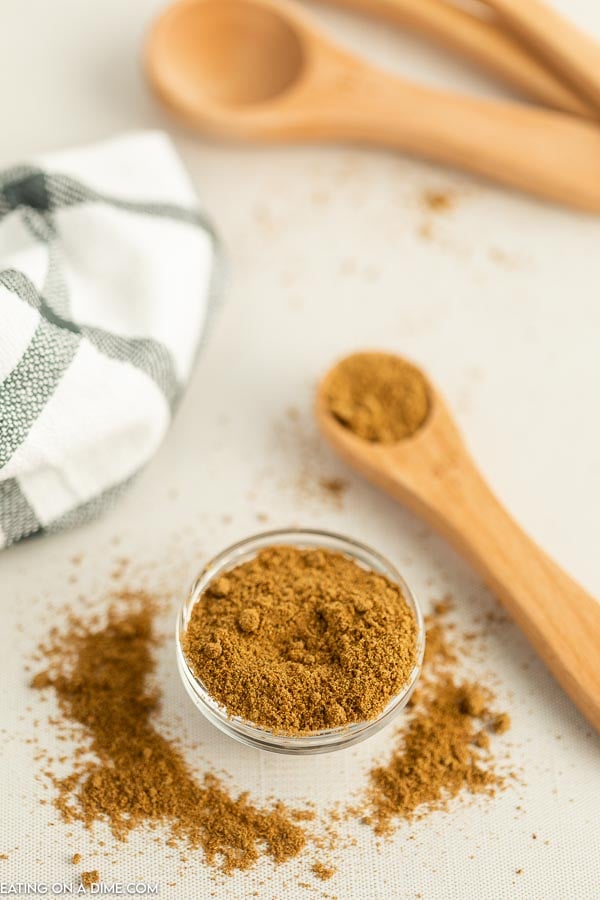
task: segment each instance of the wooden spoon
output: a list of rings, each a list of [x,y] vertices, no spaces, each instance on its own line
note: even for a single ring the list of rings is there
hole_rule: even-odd
[[[528,638],[557,680],[595,729],[600,730],[600,605],[553,562],[521,529],[497,500],[472,461],[454,422],[438,392],[430,386],[431,409],[425,424],[412,437],[394,444],[371,443],[356,436],[331,415],[328,403],[328,386],[333,370],[323,380],[317,393],[316,416],[323,435],[346,462],[421,517],[444,536],[478,571]]]
[[[502,79],[528,96],[550,107],[585,117],[598,118],[598,109],[579,95],[553,71],[547,67],[508,32],[504,32],[496,23],[484,19],[445,0],[319,0],[328,5],[355,10],[413,30],[433,39],[446,48],[455,51],[474,62],[481,68]]]
[[[566,79],[594,104],[596,110],[600,110],[600,46],[596,41],[584,33],[541,0],[483,0],[486,6],[492,8],[505,23],[521,38],[526,42],[558,73],[562,73]]]
[[[352,141],[397,148],[469,170],[550,199],[593,211],[600,211],[600,130],[591,123],[552,111],[534,109],[514,103],[494,103],[417,86],[377,70],[324,37],[302,10],[286,0],[183,0],[168,9],[157,21],[148,41],[146,61],[150,80],[166,104],[191,125],[217,135],[263,141]]]

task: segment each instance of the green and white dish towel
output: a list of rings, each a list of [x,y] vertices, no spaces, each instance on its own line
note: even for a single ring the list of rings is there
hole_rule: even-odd
[[[101,144],[59,153],[0,172],[0,548],[30,536],[76,525],[98,513],[117,496],[158,449],[192,370],[213,304],[218,250],[213,230],[198,208],[194,189],[168,137],[155,131],[122,136]]]

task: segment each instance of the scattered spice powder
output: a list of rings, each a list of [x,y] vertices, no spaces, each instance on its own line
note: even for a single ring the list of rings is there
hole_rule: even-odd
[[[408,681],[417,660],[417,629],[415,617],[398,585],[382,575],[363,568],[343,554],[326,550],[279,546],[269,547],[212,582],[194,606],[183,641],[183,649],[192,670],[229,714],[278,732],[290,734],[304,733],[374,719]]]
[[[336,872],[335,868],[325,865],[323,862],[317,861],[311,867],[313,874],[321,880],[325,881],[331,879]]]
[[[77,738],[70,775],[61,778],[46,770],[57,789],[55,803],[65,821],[81,821],[88,827],[99,821],[107,822],[116,838],[125,841],[132,829],[163,827],[165,844],[182,850],[202,848],[207,862],[227,872],[250,867],[263,854],[280,863],[298,855],[306,847],[309,836],[300,823],[311,822],[310,840],[325,853],[339,845],[338,824],[345,818],[358,818],[383,836],[391,833],[398,821],[420,818],[435,810],[445,809],[453,798],[466,793],[491,795],[506,785],[507,773],[499,771],[498,761],[490,749],[490,737],[502,733],[511,725],[508,714],[492,712],[493,695],[486,687],[460,679],[460,654],[470,646],[450,637],[453,628],[443,620],[452,607],[448,599],[434,605],[434,612],[427,620],[427,650],[420,684],[410,702],[389,760],[372,769],[363,806],[341,810],[334,806],[319,826],[314,808],[291,810],[278,801],[268,809],[255,807],[246,792],[234,798],[212,772],[195,779],[178,745],[159,734],[154,723],[161,696],[151,685],[156,642],[153,627],[158,602],[146,593],[123,592],[111,602],[106,618],[79,619],[71,615],[66,630],[52,629],[50,643],[40,648],[48,666],[31,680],[36,689],[54,688],[62,716],[52,720],[68,736]],[[222,599],[231,596],[234,579],[230,573],[213,586]],[[336,870],[318,860],[312,864],[312,874],[326,881]],[[98,871],[82,872],[81,881],[88,887],[100,880]],[[260,592],[251,593],[253,608],[258,609]],[[256,632],[239,630],[242,635],[255,639]],[[72,864],[79,865],[81,853],[73,853]],[[323,836],[311,829],[327,824]],[[264,620],[259,609],[259,634]],[[365,613],[374,609],[365,603]]]
[[[342,478],[333,477],[329,478],[320,478],[320,484],[323,489],[331,495],[335,497],[342,497],[348,488],[349,486],[348,482]]]
[[[89,871],[81,872],[81,883],[86,889],[91,888],[92,885],[100,882],[100,876],[98,870],[93,870]]]
[[[339,362],[327,377],[325,388],[326,401],[333,416],[344,426],[366,441],[381,443],[393,443],[409,438],[425,423],[430,409],[430,396],[427,381],[419,369],[396,355],[376,352],[366,352],[352,355]]]
[[[61,779],[49,773],[57,789],[56,805],[65,821],[81,821],[89,828],[96,821],[107,821],[115,837],[124,840],[135,827],[164,825],[170,846],[202,847],[207,862],[226,871],[248,868],[264,853],[279,863],[299,854],[306,842],[306,834],[281,803],[264,810],[253,805],[246,791],[234,799],[215,775],[206,773],[201,781],[194,777],[179,748],[156,730],[153,719],[159,708],[160,694],[149,685],[154,668],[153,650],[157,642],[153,634],[154,601],[148,594],[121,594],[120,601],[110,607],[105,625],[72,618],[66,634],[54,633],[50,644],[42,648],[49,668],[32,679],[33,687],[53,686],[65,724],[80,723],[91,740],[92,761],[86,758],[87,742],[82,735],[79,750],[75,751],[72,772]]]
[[[422,204],[430,211],[436,213],[447,212],[455,207],[457,198],[455,193],[451,191],[446,190],[426,189],[422,195]]]
[[[47,672],[44,671],[37,674],[33,677],[31,681],[30,686],[36,689],[42,689],[51,685],[51,680]]]
[[[494,718],[491,724],[493,731],[497,734],[502,734],[509,730],[511,725],[511,720],[509,714],[505,713],[501,713]]]
[[[488,709],[493,698],[491,692],[474,683],[456,681],[457,655],[448,642],[441,618],[447,612],[448,606],[438,606],[435,614],[427,619],[427,639],[424,665],[418,689],[413,696],[407,722],[400,734],[397,745],[387,763],[371,769],[368,796],[369,811],[366,820],[380,836],[391,833],[397,819],[412,820],[435,810],[447,808],[449,801],[462,793],[493,795],[504,784],[505,778],[497,771],[489,751],[489,730],[500,734],[496,724],[500,719],[509,727],[509,718],[506,714],[496,715]]]
[[[271,437],[271,447],[273,458],[279,458],[278,473],[273,483],[274,473],[271,468],[266,469],[260,479],[267,477],[270,484],[274,484],[283,494],[292,495],[295,501],[303,506],[314,505],[320,509],[327,507],[338,510],[343,508],[349,483],[331,471],[331,458],[326,449],[319,434],[311,410],[290,407],[273,422]]]

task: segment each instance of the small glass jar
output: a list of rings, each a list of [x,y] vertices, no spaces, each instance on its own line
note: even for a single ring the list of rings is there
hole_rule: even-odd
[[[377,732],[390,723],[406,705],[414,689],[421,670],[425,643],[425,632],[422,614],[413,592],[392,564],[370,548],[351,539],[327,532],[314,530],[292,529],[266,532],[246,539],[226,549],[206,565],[183,603],[177,620],[176,639],[178,668],[185,688],[196,706],[211,723],[234,739],[251,746],[279,753],[304,755],[329,752],[356,744]],[[342,553],[363,567],[383,575],[399,586],[415,617],[417,628],[416,663],[407,682],[400,692],[392,698],[380,714],[374,719],[300,735],[288,735],[274,732],[229,714],[223,705],[217,702],[189,665],[183,650],[182,641],[193,608],[211,582],[228,571],[256,556],[261,549],[278,545],[286,545],[304,549],[321,549]]]

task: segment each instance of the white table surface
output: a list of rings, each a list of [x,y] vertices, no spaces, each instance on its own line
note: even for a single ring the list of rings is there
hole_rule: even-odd
[[[139,68],[140,41],[159,3],[149,0],[90,4],[69,0],[3,0],[0,16],[2,138],[0,162],[144,127],[168,127],[226,244],[233,275],[219,317],[171,433],[158,455],[116,510],[82,530],[12,548],[0,555],[2,786],[0,809],[0,882],[70,880],[76,875],[68,860],[75,849],[83,853],[82,868],[99,868],[105,882],[139,878],[162,882],[162,898],[307,896],[309,857],[276,869],[265,861],[250,872],[215,882],[197,854],[183,867],[176,857],[138,833],[109,860],[95,855],[97,844],[76,828],[70,838],[50,806],[38,805],[43,792],[27,737],[36,726],[40,742],[51,748],[56,739],[28,688],[22,662],[55,619],[52,605],[76,604],[79,593],[102,600],[115,555],[129,556],[147,580],[151,563],[156,580],[172,594],[171,614],[196,568],[227,544],[265,526],[256,517],[267,513],[269,527],[295,524],[339,530],[374,545],[401,566],[425,606],[448,590],[457,598],[457,617],[466,627],[494,601],[465,565],[418,521],[350,473],[320,444],[310,420],[311,395],[316,379],[337,356],[364,346],[394,349],[420,362],[443,389],[485,474],[524,527],[593,593],[599,596],[600,418],[597,405],[600,376],[600,220],[526,199],[442,168],[375,151],[337,147],[260,149],[205,142],[174,127],[150,96]],[[537,660],[514,626],[506,623],[488,635],[485,661],[474,664],[476,672],[496,674],[500,705],[510,709],[515,726],[496,746],[509,750],[524,783],[489,802],[455,806],[450,814],[435,814],[416,826],[401,826],[393,841],[379,849],[367,828],[356,828],[357,846],[337,854],[338,874],[316,889],[345,898],[582,900],[599,896],[599,741]],[[200,771],[209,766],[226,769],[232,790],[250,789],[257,799],[273,795],[293,803],[315,795],[324,803],[342,801],[363,782],[371,760],[384,757],[391,736],[385,733],[351,752],[304,760],[261,754],[228,741],[200,719],[176,678],[171,643],[160,652],[165,688],[164,720],[174,722]],[[340,14],[317,12],[340,36],[385,65],[428,82],[493,95],[499,88],[412,38]],[[561,0],[560,7],[600,37],[600,7],[594,0]],[[442,216],[423,211],[422,191],[450,189],[457,191],[457,206]],[[341,475],[351,483],[340,507],[316,488],[319,477]],[[76,584],[69,559],[84,553]],[[285,410],[297,408],[301,426],[291,425]],[[430,241],[418,233],[428,223],[434,231]]]

